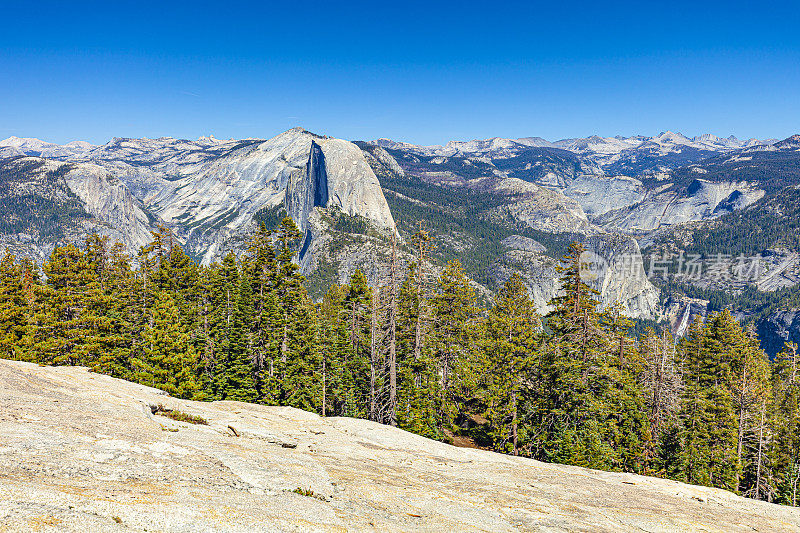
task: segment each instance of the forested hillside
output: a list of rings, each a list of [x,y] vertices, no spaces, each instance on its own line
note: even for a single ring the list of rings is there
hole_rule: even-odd
[[[784,338],[795,339],[795,331],[775,331],[775,326],[767,323],[778,313],[791,311],[800,307],[800,287],[797,283],[799,273],[798,256],[800,250],[800,189],[796,186],[788,186],[741,210],[725,214],[716,219],[684,226],[678,226],[661,235],[647,251],[646,264],[654,264],[668,257],[670,273],[668,279],[658,276],[653,277],[654,282],[662,288],[664,294],[683,294],[708,301],[708,311],[728,309],[746,323],[753,323],[763,334],[762,345],[772,356],[781,350]],[[692,260],[703,263],[705,275],[692,279],[675,275],[682,260],[684,264]],[[737,263],[752,264],[753,259],[757,261],[763,272],[747,282],[740,281],[735,271]],[[716,261],[725,261],[728,268],[713,272],[709,270]]]
[[[798,143],[800,136],[795,135],[773,145],[772,149],[761,147],[748,148],[737,152],[713,156],[693,164],[679,168],[673,173],[676,183],[686,186],[694,179],[699,178],[715,181],[745,181],[756,182],[769,193],[773,193],[787,186],[800,184],[800,158],[798,154]]]
[[[576,235],[541,231],[507,220],[500,220],[490,211],[508,201],[506,197],[478,192],[462,188],[446,188],[425,182],[417,177],[398,177],[384,174],[379,177],[388,204],[398,222],[398,229],[404,237],[409,238],[419,229],[418,222],[423,221],[428,229],[438,235],[436,246],[431,253],[441,264],[457,259],[471,278],[491,289],[496,289],[496,283],[490,274],[489,266],[507,250],[502,241],[512,235],[522,235],[542,244],[548,253],[558,257],[565,252],[570,242],[576,239]]]
[[[757,254],[774,247],[783,247],[793,250],[800,250],[800,187],[790,186],[782,189],[774,195],[766,197],[745,209],[726,214],[713,221],[704,223],[695,228],[677,230],[685,235],[680,244],[682,249],[688,253],[696,253],[706,257],[721,253],[735,256],[741,254]]]
[[[45,241],[62,238],[72,233],[72,229],[91,218],[86,212],[78,199],[65,183],[63,177],[70,169],[70,165],[59,165],[48,169],[45,161],[28,158],[0,159],[0,231],[0,235],[15,234],[24,234],[35,241]]]
[[[163,389],[176,397],[204,400],[236,400],[297,407],[326,416],[338,415],[367,418],[427,436],[555,462],[653,475],[728,489],[755,498],[797,506],[800,475],[800,377],[797,347],[789,343],[772,364],[759,347],[757,338],[725,310],[693,325],[687,337],[676,345],[667,331],[652,331],[633,339],[630,321],[612,309],[600,314],[594,292],[581,280],[579,244],[567,248],[560,269],[563,292],[552,301],[554,311],[540,318],[518,274],[500,288],[490,309],[481,308],[460,263],[451,260],[437,278],[425,268],[436,236],[421,228],[413,235],[417,261],[405,272],[391,259],[390,278],[373,287],[359,270],[346,285],[332,285],[319,304],[310,300],[294,259],[301,236],[291,219],[285,217],[272,232],[264,226],[252,236],[247,252],[204,267],[189,259],[167,229],[155,234],[153,242],[139,252],[136,269],[121,248],[93,235],[81,249],[71,244],[56,248],[43,267],[6,255],[0,263],[0,355],[45,364],[87,365],[94,370]]]

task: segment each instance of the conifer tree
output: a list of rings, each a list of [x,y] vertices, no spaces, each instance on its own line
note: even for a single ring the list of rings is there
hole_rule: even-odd
[[[562,292],[549,303],[555,309],[546,316],[546,325],[553,333],[543,351],[543,386],[536,430],[537,441],[534,445],[536,456],[548,460],[604,469],[637,471],[643,469],[644,450],[650,440],[649,426],[644,411],[644,395],[632,373],[620,365],[620,346],[625,347],[626,341],[618,337],[625,327],[619,325],[615,342],[601,320],[597,310],[596,292],[584,282],[581,262],[586,249],[573,242],[559,269],[562,275]]]
[[[30,356],[25,349],[26,340],[30,334],[28,321],[31,310],[25,297],[22,266],[17,262],[15,257],[6,250],[5,254],[0,261],[0,358],[27,360]]]
[[[142,357],[131,360],[133,379],[146,385],[162,389],[173,395],[181,398],[194,399],[199,394],[199,386],[195,376],[197,356],[189,339],[189,335],[182,327],[180,319],[180,310],[171,295],[165,291],[159,291],[156,296],[156,302],[152,310],[151,324],[144,332]]]
[[[773,373],[774,392],[772,407],[771,426],[774,437],[768,447],[772,472],[775,478],[776,491],[774,500],[780,503],[796,506],[800,504],[800,358],[796,344],[787,342],[782,351],[777,355]]]
[[[438,381],[435,364],[427,344],[418,343],[417,331],[420,331],[420,338],[428,335],[428,323],[420,318],[421,309],[424,305],[421,291],[418,290],[417,264],[411,264],[408,275],[400,287],[398,299],[397,336],[398,364],[398,389],[397,422],[398,427],[431,438],[439,438],[443,435],[436,404]]]
[[[534,394],[539,384],[538,347],[541,330],[541,323],[519,274],[514,273],[498,293],[487,317],[485,336],[483,340],[482,368],[477,369],[483,375],[481,399],[485,409],[484,415],[490,424],[489,433],[495,449],[518,455],[521,446],[520,433],[522,406],[527,402],[535,402]]]
[[[36,348],[42,361],[51,364],[62,364],[94,366],[100,353],[108,349],[111,341],[108,335],[112,324],[105,313],[110,303],[110,297],[103,292],[96,271],[90,267],[85,254],[72,243],[62,247],[56,247],[44,267],[47,283],[38,295],[41,299],[36,316],[37,327],[36,336]]]
[[[217,398],[241,401],[252,401],[256,399],[255,383],[252,376],[252,364],[250,356],[250,342],[249,329],[252,319],[252,292],[248,275],[240,274],[235,256],[231,253],[225,256],[221,265],[215,291],[217,312],[215,317],[216,359],[216,375],[215,382]]]
[[[737,490],[740,466],[737,456],[737,422],[733,397],[730,386],[732,374],[730,351],[718,352],[726,346],[735,346],[738,341],[729,335],[735,334],[731,327],[729,313],[725,312],[709,319],[709,324],[704,326],[696,319],[681,346],[686,370],[686,382],[679,415],[681,422],[680,447],[671,467],[674,477],[691,483]]]
[[[258,398],[253,377],[252,350],[250,330],[252,322],[253,311],[252,304],[252,288],[249,275],[244,271],[239,274],[239,285],[236,295],[236,300],[226,345],[226,351],[221,364],[223,381],[220,385],[221,394],[223,399],[235,401],[253,402]]]
[[[345,304],[349,288],[345,286],[333,284],[323,298],[318,315],[320,319],[320,359],[322,386],[321,415],[326,416],[332,416],[344,414],[347,395],[345,388],[347,381],[344,376],[346,364],[353,357],[348,324],[348,314]]]
[[[347,295],[345,299],[345,305],[347,309],[349,325],[349,336],[352,348],[351,355],[344,363],[344,380],[346,391],[346,409],[350,416],[366,416],[369,411],[369,396],[370,392],[369,373],[371,334],[371,318],[373,293],[362,270],[356,270],[351,277]]]
[[[465,400],[458,378],[461,374],[457,371],[459,366],[472,357],[478,313],[475,294],[459,262],[451,261],[446,266],[437,283],[435,293],[430,302],[432,323],[432,337],[431,342],[433,354],[436,360],[439,377],[439,411],[445,425],[449,425],[454,418],[459,404]]]
[[[287,330],[287,364],[285,381],[283,385],[286,392],[285,404],[294,407],[314,412],[319,412],[322,398],[320,373],[321,367],[317,345],[316,327],[317,321],[315,309],[305,293],[299,297],[298,305],[291,314]]]
[[[683,375],[675,346],[675,342],[668,329],[664,328],[659,336],[651,329],[639,340],[639,351],[643,366],[641,378],[646,398],[646,404],[652,438],[651,446],[647,453],[646,460],[651,471],[666,476],[666,465],[670,456],[674,454],[674,440],[677,430],[678,420],[677,416],[683,384]]]

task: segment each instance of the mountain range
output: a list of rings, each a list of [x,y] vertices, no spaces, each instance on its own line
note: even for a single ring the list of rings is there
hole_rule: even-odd
[[[800,135],[783,140],[722,138],[708,134],[690,138],[668,131],[653,137],[593,137],[547,141],[539,137],[499,138],[423,146],[386,139],[350,142],[294,128],[269,139],[113,139],[100,147],[79,140],[62,145],[13,137],[0,142],[0,243],[15,253],[42,261],[56,245],[98,232],[120,242],[134,255],[160,224],[171,229],[189,254],[205,264],[244,247],[247,236],[259,222],[271,225],[288,213],[303,233],[299,262],[314,295],[332,281],[344,281],[358,267],[373,281],[383,275],[393,236],[399,241],[402,261],[414,260],[410,238],[422,222],[434,234],[437,245],[430,262],[434,270],[450,259],[460,259],[479,291],[486,298],[515,271],[521,273],[541,312],[557,291],[557,260],[571,241],[580,241],[608,265],[592,283],[606,307],[618,301],[624,313],[641,320],[667,320],[676,332],[694,315],[724,305],[735,309],[743,320],[756,320],[765,343],[800,338],[800,299],[796,299],[800,245],[782,230],[798,213],[780,202],[800,184]],[[748,253],[763,259],[767,282],[689,280],[670,275],[662,279],[647,278],[646,269],[663,254],[699,253],[706,259],[718,251],[701,247],[702,241],[721,243],[719,253],[731,254],[731,241],[747,242],[758,236]],[[734,228],[750,227],[749,233],[724,235],[726,224]]]

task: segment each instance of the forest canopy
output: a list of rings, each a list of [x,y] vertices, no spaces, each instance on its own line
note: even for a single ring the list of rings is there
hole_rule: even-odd
[[[582,282],[579,270],[580,244],[570,245],[559,267],[562,289],[545,317],[538,315],[522,279],[514,274],[497,292],[490,308],[479,307],[469,279],[458,261],[450,260],[437,276],[430,267],[431,234],[421,228],[412,238],[417,257],[406,270],[392,253],[387,278],[371,285],[362,271],[355,271],[346,285],[331,284],[321,301],[311,301],[295,259],[301,234],[288,216],[271,231],[264,224],[252,235],[246,252],[202,267],[192,260],[164,227],[133,261],[120,245],[93,234],[79,247],[72,244],[56,247],[42,266],[6,253],[0,262],[0,357],[53,365],[85,365],[95,371],[162,389],[177,397],[198,400],[234,400],[295,407],[327,416],[362,417],[443,441],[466,440],[475,446],[546,461],[658,476],[727,489],[750,497],[797,506],[800,475],[800,376],[796,346],[788,343],[773,363],[763,352],[753,329],[746,329],[726,310],[694,323],[686,337],[676,343],[668,331],[651,329],[634,339],[631,322],[614,307],[601,311],[595,291]]]

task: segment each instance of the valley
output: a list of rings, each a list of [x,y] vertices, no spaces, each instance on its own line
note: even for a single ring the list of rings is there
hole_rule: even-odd
[[[654,137],[592,137],[551,142],[537,137],[454,142],[441,146],[420,146],[386,139],[352,142],[315,135],[297,127],[268,140],[171,139],[114,139],[101,147],[79,142],[57,145],[34,139],[11,138],[0,142],[0,169],[4,202],[2,244],[14,253],[43,262],[58,242],[80,242],[93,231],[109,236],[135,255],[161,224],[171,230],[189,255],[205,265],[243,247],[246,237],[261,221],[274,226],[286,212],[304,235],[298,260],[316,298],[333,281],[344,282],[360,267],[373,282],[384,274],[392,233],[397,237],[402,263],[413,262],[412,236],[423,223],[436,240],[430,267],[436,272],[448,260],[459,259],[485,300],[515,272],[520,273],[540,312],[548,311],[547,303],[556,293],[555,265],[571,241],[581,242],[609,266],[604,277],[591,281],[605,307],[618,302],[629,317],[649,321],[676,321],[673,302],[718,290],[727,302],[745,290],[768,294],[791,292],[800,277],[792,228],[800,219],[793,210],[794,185],[800,183],[800,150],[797,136],[781,141],[701,136],[690,138],[669,131]],[[664,279],[646,275],[666,250],[702,256],[747,254],[764,258],[764,275],[752,283],[683,283],[680,277]],[[737,310],[743,319],[769,320],[762,312],[741,302]],[[795,341],[800,332],[782,329],[773,334]],[[719,297],[711,297],[707,309],[716,310]]]

